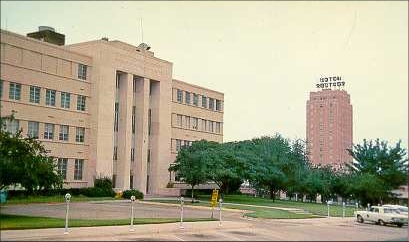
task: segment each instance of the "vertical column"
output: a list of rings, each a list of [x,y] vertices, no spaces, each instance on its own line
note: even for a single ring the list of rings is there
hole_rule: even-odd
[[[169,174],[168,170],[170,163],[174,161],[171,158],[171,145],[169,141],[171,140],[171,103],[170,103],[172,92],[171,82],[163,80],[164,81],[152,81],[151,99],[150,97],[151,103],[152,117],[150,141],[151,151],[151,175],[150,173],[151,181],[151,192],[159,194],[163,192],[169,179]]]
[[[132,90],[133,75],[129,74],[121,74],[119,81],[119,113],[118,136],[118,153],[117,168],[116,187],[125,190],[129,189],[130,185],[129,183],[130,171],[131,149],[132,125],[132,108],[133,104],[132,102],[133,88]]]
[[[135,101],[134,105],[136,106],[136,130],[135,134],[136,138],[135,153],[135,158],[133,170],[134,172],[134,188],[146,194],[147,182],[147,170],[148,148],[148,120],[149,104],[150,80],[146,78],[137,78],[135,81]]]

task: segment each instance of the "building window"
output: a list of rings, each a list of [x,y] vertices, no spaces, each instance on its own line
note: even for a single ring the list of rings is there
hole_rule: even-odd
[[[190,117],[189,116],[185,116],[185,127],[186,129],[190,129]]]
[[[113,160],[115,160],[116,161],[118,157],[117,154],[117,146],[114,146],[113,155]]]
[[[21,96],[21,84],[16,83],[12,82],[10,83],[9,98],[9,99],[16,100],[20,100]]]
[[[207,108],[207,97],[203,95],[202,98],[202,106],[203,108]]]
[[[54,124],[46,123],[45,124],[44,135],[44,139],[48,139],[52,140],[53,139],[54,129]]]
[[[193,105],[198,106],[198,102],[199,96],[198,94],[193,94]]]
[[[210,125],[210,130],[208,131],[213,132],[214,132],[214,123],[216,122],[213,121],[209,121]]]
[[[177,139],[176,140],[176,152],[179,152],[181,148],[181,140]]]
[[[199,129],[198,128],[198,118],[192,117],[192,128],[195,130]]]
[[[82,159],[75,159],[75,165],[74,176],[74,180],[82,180],[83,174],[82,175],[83,171],[83,166],[84,160]]]
[[[183,94],[182,90],[177,89],[177,102],[181,104],[182,104],[183,100]]]
[[[3,82],[5,81],[1,80],[0,81],[0,97],[2,97],[3,86]]]
[[[202,131],[206,131],[206,120],[202,119]]]
[[[58,158],[57,167],[58,174],[60,174],[65,181],[66,179],[67,169],[67,165],[68,159],[66,158]]]
[[[36,138],[36,140],[39,136],[39,122],[29,121],[28,124],[28,129],[27,136],[31,138]]]
[[[118,131],[119,114],[119,103],[117,102],[115,102],[114,119],[114,131]]]
[[[209,98],[209,108],[210,110],[214,110],[214,99],[213,98]]]
[[[136,106],[133,106],[132,109],[132,131],[133,135],[135,133],[136,119],[135,112],[136,114]]]
[[[220,122],[216,122],[216,133],[221,133],[221,123]]]
[[[10,133],[15,135],[18,132],[19,128],[19,120],[15,119],[9,120],[10,119],[6,120],[6,130]]]
[[[36,104],[40,103],[40,87],[32,86],[30,86],[30,94],[29,101],[32,103],[38,103]]]
[[[190,99],[191,95],[189,91],[188,93],[186,90],[185,95],[185,103],[188,105],[190,105]]]
[[[134,161],[135,148],[131,148],[131,161]]]
[[[83,127],[76,127],[76,142],[84,142],[85,132],[85,128]]]
[[[51,106],[55,106],[55,102],[56,92],[57,91],[48,89],[46,91],[46,105]]]
[[[60,127],[59,140],[68,141],[69,133],[69,126],[67,125],[60,125]]]
[[[176,116],[176,125],[179,127],[183,126],[182,125],[182,115],[178,114]]]
[[[64,108],[70,108],[70,93],[62,92],[61,93],[61,107]]]
[[[222,111],[222,104],[221,100],[217,100],[216,98],[216,110],[218,111]]]
[[[77,110],[81,111],[85,111],[86,101],[86,97],[81,95],[78,95],[77,98]]]
[[[87,74],[87,66],[82,64],[78,64],[78,79],[85,80],[86,80]]]

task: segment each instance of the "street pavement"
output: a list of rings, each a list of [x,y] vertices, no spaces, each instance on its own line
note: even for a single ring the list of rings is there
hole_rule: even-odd
[[[201,222],[183,222],[183,230],[178,223],[139,225],[134,225],[134,231],[130,231],[130,226],[113,226],[69,228],[69,234],[64,234],[64,228],[23,230],[7,230],[1,231],[1,241],[28,241],[33,240],[40,241],[60,240],[124,241],[130,240],[135,241],[234,241],[275,241],[279,240],[296,241],[304,240],[313,241],[408,241],[408,227],[399,228],[395,226],[381,226],[368,223],[360,224],[352,218],[322,218],[300,219],[259,219],[243,217],[244,211],[237,211],[227,210],[223,212],[222,222],[217,221]],[[70,209],[70,218],[107,219],[118,218],[129,218],[129,202],[106,202],[84,202],[72,203]],[[1,213],[40,216],[48,216],[57,214],[53,217],[64,217],[65,214],[60,212],[65,209],[64,204],[31,204],[29,205],[10,205],[1,207]],[[139,202],[134,206],[139,208],[135,213],[136,217],[178,217],[180,211],[178,207],[173,204],[158,204],[154,202]],[[210,209],[186,206],[187,217],[210,217]],[[219,211],[214,211],[217,218]]]

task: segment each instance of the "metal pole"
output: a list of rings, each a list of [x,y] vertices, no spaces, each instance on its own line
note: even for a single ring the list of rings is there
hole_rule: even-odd
[[[345,216],[345,202],[343,202],[343,219]]]
[[[131,196],[131,226],[130,231],[134,231],[134,224],[133,222],[134,218],[134,206],[135,196]]]
[[[328,200],[327,203],[327,217],[330,217],[330,205]]]
[[[183,209],[184,201],[184,197],[181,197],[180,202],[181,200],[181,208],[180,206],[181,210],[181,214],[180,217],[181,215],[180,224],[180,229],[184,229],[183,222]]]
[[[223,200],[221,198],[219,201],[219,226],[222,226],[222,204]]]
[[[66,215],[65,226],[65,230],[64,234],[69,234],[68,229],[68,220],[69,208],[69,204],[71,196],[68,192],[65,196],[66,206],[67,204],[66,209]]]

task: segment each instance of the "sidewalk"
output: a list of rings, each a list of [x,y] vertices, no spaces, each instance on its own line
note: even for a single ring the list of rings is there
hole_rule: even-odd
[[[157,240],[178,240],[168,236],[179,233],[201,233],[206,232],[210,233],[216,231],[228,229],[234,229],[247,228],[248,224],[244,222],[238,222],[226,221],[222,222],[222,226],[219,226],[219,221],[211,221],[209,222],[183,222],[183,229],[180,228],[180,223],[155,224],[139,225],[134,225],[134,231],[130,231],[130,225],[124,226],[111,226],[89,227],[84,227],[68,228],[69,234],[64,234],[64,228],[41,229],[21,230],[7,230],[1,231],[1,241],[6,241],[14,240],[16,241],[29,240],[33,241],[38,240],[42,241],[51,240],[57,241],[66,240],[101,240],[105,241],[120,240],[126,237],[127,239],[138,238],[150,238],[154,237]]]

